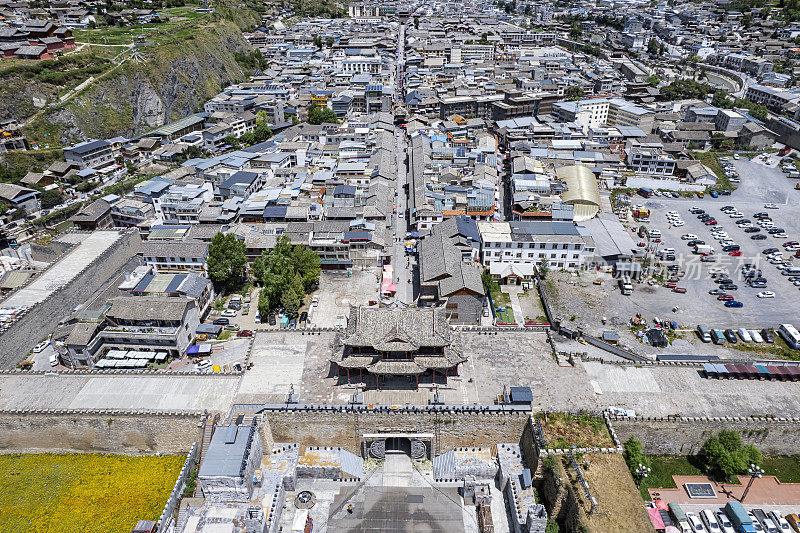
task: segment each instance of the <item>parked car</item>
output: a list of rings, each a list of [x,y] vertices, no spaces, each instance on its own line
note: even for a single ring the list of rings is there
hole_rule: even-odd
[[[308,314],[306,311],[304,311],[300,313],[299,317],[299,321],[300,323],[304,323],[307,322]]]
[[[58,354],[54,352],[50,355],[49,360],[50,365],[54,367],[58,365],[59,363],[59,359]]]
[[[708,529],[709,533],[720,533],[721,529],[712,511],[708,510],[701,510],[700,515],[701,519]]]
[[[726,329],[723,333],[726,339],[732,344],[736,344],[738,341],[738,339],[735,333],[732,329]]]
[[[739,301],[729,301],[724,304],[726,307],[733,308],[739,308],[743,307],[743,303]]]
[[[729,519],[725,513],[721,511],[715,511],[714,515],[720,527],[721,533],[735,533],[735,530]]]
[[[780,533],[791,533],[793,530],[786,519],[781,516],[778,512],[774,511],[769,511],[768,515],[772,520],[775,524]]]
[[[39,343],[33,348],[33,352],[35,353],[39,353],[46,349],[50,344],[50,343],[49,339],[43,341]]]
[[[273,326],[276,325],[277,322],[275,314],[270,314],[268,320],[269,325]]]
[[[772,291],[761,291],[763,292],[759,292],[756,296],[759,298],[774,298],[776,294]]]
[[[291,318],[289,322],[289,329],[295,329],[297,324],[297,320],[295,318]]]
[[[215,325],[220,325],[225,326],[230,324],[230,322],[228,318],[216,318],[218,319],[214,319],[212,323]]]
[[[705,527],[702,521],[698,516],[693,513],[686,513],[686,518],[689,523],[691,530],[695,533],[708,533],[708,531]]]
[[[765,240],[766,238],[766,236],[762,234],[758,233],[759,234],[755,234],[750,237],[753,240]]]
[[[763,338],[765,342],[770,343],[774,343],[775,339],[773,334],[771,330],[765,328],[761,330],[762,339]]]
[[[239,331],[240,328],[241,327],[235,324],[228,324],[230,325],[225,325],[223,329],[226,331],[233,331],[231,332]]]
[[[249,330],[242,330],[237,332],[236,336],[239,337],[252,337],[253,335],[253,331]]]
[[[237,311],[233,309],[225,309],[221,314],[221,316],[226,317],[233,317],[237,316]]]

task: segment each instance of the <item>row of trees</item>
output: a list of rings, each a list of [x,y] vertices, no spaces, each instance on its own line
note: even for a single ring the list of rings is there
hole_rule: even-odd
[[[762,453],[754,445],[745,445],[737,431],[729,430],[724,430],[706,440],[698,455],[691,458],[693,463],[715,480],[728,482],[735,481],[737,475],[747,474],[750,465],[761,465],[763,458]],[[648,469],[652,466],[649,457],[644,454],[642,444],[639,440],[632,436],[624,444],[623,457],[632,475],[639,482],[637,471],[642,467]]]
[[[283,307],[288,316],[296,316],[303,303],[303,298],[317,286],[321,272],[321,262],[319,256],[305,245],[292,245],[287,235],[281,235],[273,249],[264,251],[261,257],[254,261],[252,267],[252,275],[255,282],[262,286],[259,296],[258,308],[261,315],[266,316],[272,308]],[[248,281],[246,250],[246,244],[232,233],[224,234],[220,232],[212,238],[209,248],[207,263],[209,277],[213,283],[216,291],[223,294],[239,291]]]
[[[712,97],[712,106],[728,109],[737,108],[747,109],[750,115],[759,120],[763,121],[767,119],[767,108],[763,105],[755,103],[748,99],[740,98],[731,99],[727,97],[727,94],[721,90],[717,90]]]

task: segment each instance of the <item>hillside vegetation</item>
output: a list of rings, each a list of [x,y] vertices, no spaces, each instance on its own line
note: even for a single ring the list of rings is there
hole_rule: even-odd
[[[0,89],[15,94],[17,102],[14,109],[6,110],[6,118],[15,118],[22,122],[39,111],[33,103],[34,97],[56,103],[59,97],[92,74],[98,80],[63,104],[46,109],[30,121],[26,128],[29,140],[38,142],[43,147],[53,147],[89,137],[133,136],[200,110],[203,102],[231,83],[243,81],[250,72],[234,58],[234,53],[249,53],[251,48],[241,34],[241,29],[252,29],[261,18],[255,8],[246,4],[233,8],[223,2],[215,4],[215,13],[201,17],[188,16],[168,22],[146,35],[149,44],[138,48],[137,59],[128,59],[118,67],[95,55],[75,54],[74,66],[65,63],[69,55],[55,62],[64,72],[60,75],[75,82],[57,86],[46,79],[56,74],[39,73],[25,81],[19,72],[11,72],[4,78],[4,71],[0,71],[0,80],[9,80],[11,87]],[[100,28],[81,33],[81,39],[98,43],[108,40],[113,44],[126,41],[133,30],[124,28]]]

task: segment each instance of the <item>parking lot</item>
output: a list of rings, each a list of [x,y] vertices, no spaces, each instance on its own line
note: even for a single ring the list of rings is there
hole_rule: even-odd
[[[686,294],[677,294],[666,288],[658,287],[644,299],[636,298],[642,286],[638,284],[632,297],[638,301],[636,307],[646,307],[648,315],[672,315],[671,310],[675,305],[679,307],[676,320],[686,325],[705,323],[712,327],[772,327],[784,322],[792,322],[797,316],[798,289],[773,265],[768,263],[762,251],[773,247],[783,250],[782,243],[800,239],[800,219],[796,215],[800,197],[793,188],[797,180],[788,179],[777,166],[741,159],[732,163],[741,177],[739,188],[730,195],[714,199],[707,195],[702,199],[652,197],[648,199],[639,198],[632,201],[642,204],[651,211],[650,222],[646,227],[660,229],[663,241],[657,244],[657,249],[674,248],[676,252],[676,262],[685,275],[678,285],[687,289]],[[735,220],[719,210],[728,205],[734,207],[755,224],[757,220],[752,215],[758,212],[767,212],[777,227],[786,229],[786,238],[778,238],[768,235],[765,240],[751,240],[751,234],[736,225]],[[743,304],[743,308],[729,308],[707,291],[717,288],[709,273],[709,268],[725,269],[739,289],[728,292]],[[682,238],[683,234],[692,234],[715,249],[716,262],[703,263]],[[767,288],[752,288],[744,283],[740,268],[744,263],[750,263],[761,269],[767,281]],[[723,227],[733,241],[741,247],[742,255],[736,258],[720,250],[721,246],[711,235],[712,228]],[[703,209],[718,220],[717,226],[708,226],[688,211],[693,207]],[[670,226],[666,215],[668,211],[677,211],[684,222],[683,226]],[[765,290],[775,292],[775,298],[756,298],[757,294]],[[778,209],[764,209],[766,203],[778,204]],[[784,261],[793,259],[793,253],[784,252]],[[800,265],[800,260],[794,259],[794,263]],[[767,235],[763,229],[758,233]]]

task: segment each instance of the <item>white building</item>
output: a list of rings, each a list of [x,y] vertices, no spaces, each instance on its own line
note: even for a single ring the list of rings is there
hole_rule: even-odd
[[[570,222],[526,221],[515,221],[511,222],[479,222],[478,226],[482,241],[481,254],[481,262],[488,268],[494,263],[528,263],[537,264],[541,261],[545,261],[550,269],[577,270],[583,262],[588,262],[594,255],[594,241],[585,227],[576,225]]]

